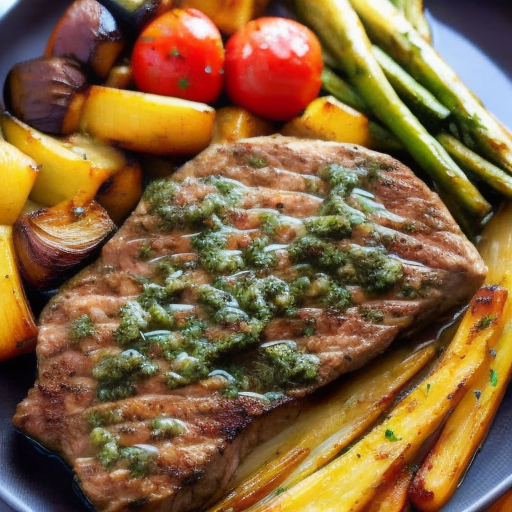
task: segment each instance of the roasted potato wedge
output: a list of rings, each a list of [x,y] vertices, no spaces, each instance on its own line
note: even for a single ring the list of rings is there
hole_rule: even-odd
[[[0,121],[1,126],[6,140],[33,159],[39,169],[39,173],[30,194],[31,199],[45,206],[53,206],[62,201],[68,201],[76,198],[77,194],[81,195],[84,201],[92,199],[104,181],[128,164],[126,156],[122,151],[100,141],[94,140],[82,134],[73,134],[66,138],[60,138],[45,134],[33,128],[5,112]]]
[[[311,138],[364,145],[368,147],[372,147],[372,138],[369,126],[369,120],[365,115],[339,101],[332,96],[323,96],[312,101],[307,107],[302,115],[287,122],[281,130],[281,134],[305,138]]]
[[[262,15],[270,0],[177,0],[175,3],[181,7],[189,7],[199,9],[212,19],[221,32],[228,35],[233,33],[244,26],[250,20]]]
[[[141,169],[137,162],[132,165],[124,167],[105,182],[102,185],[96,195],[96,200],[107,212],[116,225],[120,225],[128,216],[139,201],[143,192],[143,178]]]
[[[80,126],[82,131],[100,139],[129,150],[146,153],[174,155],[194,155],[206,147],[211,141],[215,116],[215,110],[206,104],[129,90],[124,90],[101,86],[92,86],[84,105]]]
[[[36,164],[33,159],[28,156],[11,144],[0,138],[0,173],[2,184],[2,188],[0,192],[0,225],[12,225],[16,220],[22,211],[36,179],[38,175],[38,169]]]
[[[269,135],[275,132],[275,128],[274,124],[267,120],[257,116],[242,107],[232,106],[227,106],[219,109],[216,114],[215,122],[213,132],[212,143],[226,143],[233,142],[240,139],[265,135]]]
[[[31,199],[42,204],[50,206],[62,201],[68,200],[75,196],[80,189],[93,197],[101,182],[96,176],[92,175],[90,163],[80,155],[67,148],[58,138],[47,135],[33,128],[5,112],[0,121],[4,136],[7,141],[32,158],[36,163],[39,169],[39,173],[30,194]]]

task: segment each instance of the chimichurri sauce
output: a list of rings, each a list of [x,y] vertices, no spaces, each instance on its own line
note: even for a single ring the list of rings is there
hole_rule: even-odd
[[[320,168],[316,176],[323,181],[322,190],[327,190],[315,214],[304,218],[286,216],[281,203],[272,208],[260,204],[248,209],[241,207],[248,187],[238,182],[218,176],[194,180],[194,185],[201,189],[195,201],[184,201],[181,194],[191,182],[157,181],[150,184],[144,195],[149,212],[158,218],[158,228],[163,232],[189,232],[190,250],[195,256],[187,259],[171,258],[161,261],[153,279],[145,280],[141,295],[121,307],[119,325],[113,334],[120,350],[105,355],[94,367],[93,374],[98,383],[97,396],[102,401],[110,401],[135,395],[137,381],[157,377],[170,389],[186,386],[214,376],[226,381],[222,393],[231,398],[241,392],[259,393],[271,400],[279,396],[288,388],[314,383],[318,376],[319,358],[307,353],[292,340],[277,340],[265,343],[264,330],[276,319],[293,319],[301,324],[301,335],[310,336],[317,332],[314,318],[300,318],[297,311],[306,306],[328,308],[341,314],[352,306],[351,287],[361,287],[368,295],[384,292],[398,284],[403,276],[402,264],[382,246],[367,215],[382,208],[364,188],[369,178],[362,172],[333,163]],[[101,431],[97,431],[97,442],[107,463],[119,456],[119,449]],[[94,326],[88,318],[81,318],[73,328],[73,339],[94,336]],[[175,434],[181,426],[162,421],[155,429],[162,436]],[[349,239],[356,230],[364,230],[373,243],[358,246]],[[194,277],[198,271],[210,275],[209,283],[199,282]],[[250,229],[237,227],[236,219],[250,218]],[[151,259],[151,249],[146,246],[141,249],[141,259]],[[135,469],[142,454],[129,454]]]

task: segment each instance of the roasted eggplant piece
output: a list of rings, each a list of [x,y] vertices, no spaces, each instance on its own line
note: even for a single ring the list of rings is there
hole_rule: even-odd
[[[17,257],[20,274],[27,283],[37,290],[48,290],[60,284],[93,258],[102,245],[113,232],[117,228],[104,209],[94,200],[87,203],[77,202],[71,200],[52,207],[21,215],[13,227],[13,241]]]
[[[86,75],[77,62],[67,57],[39,57],[15,64],[8,73],[4,87],[4,101],[7,109],[16,117],[34,128],[46,133],[62,135],[74,132],[78,126],[80,114],[88,84]]]
[[[174,0],[100,0],[103,5],[116,17],[123,26],[134,32],[139,32],[142,27],[150,20],[168,10],[173,6]]]
[[[108,9],[96,0],[75,0],[64,13],[55,26],[48,41],[45,51],[45,57],[68,57],[75,60],[98,77],[105,78],[123,50],[126,45],[126,40],[117,22]]]

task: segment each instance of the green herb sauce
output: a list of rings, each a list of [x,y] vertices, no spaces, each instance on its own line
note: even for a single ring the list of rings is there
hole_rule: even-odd
[[[88,315],[84,314],[77,318],[72,322],[70,334],[70,340],[75,343],[84,339],[93,337],[96,333],[96,326]]]
[[[91,443],[99,449],[97,456],[104,467],[108,468],[119,467],[126,467],[133,478],[139,478],[148,474],[154,469],[158,452],[158,450],[151,447],[135,446],[120,446],[113,434],[103,427],[97,427],[92,430],[90,437]]]
[[[261,345],[263,331],[273,320],[281,318],[299,319],[297,311],[307,304],[321,305],[342,313],[352,305],[350,287],[359,286],[369,293],[380,293],[402,283],[402,264],[379,245],[377,236],[370,247],[346,243],[355,229],[366,229],[371,236],[373,228],[366,215],[379,207],[376,202],[350,199],[351,194],[360,195],[362,169],[349,169],[332,162],[316,173],[323,186],[315,186],[315,190],[328,190],[315,216],[301,219],[284,215],[280,202],[273,208],[256,204],[249,212],[241,207],[248,188],[236,181],[216,176],[198,180],[200,187],[199,197],[188,204],[182,193],[190,182],[155,181],[146,188],[145,197],[149,210],[159,221],[157,228],[165,232],[180,230],[190,233],[190,244],[197,257],[183,262],[169,257],[160,263],[153,277],[144,281],[141,295],[120,308],[120,324],[113,335],[120,348],[119,353],[105,355],[94,367],[93,374],[98,383],[97,393],[100,400],[114,400],[135,394],[137,380],[158,377],[171,389],[192,384],[213,375],[223,375],[226,383],[224,391],[227,396],[237,396],[241,392],[256,392],[264,396],[278,397],[289,387],[306,385],[317,380],[319,360],[292,343],[280,342]],[[238,231],[232,220],[248,214],[257,223],[248,242],[246,232]],[[168,418],[154,427],[155,436],[176,435],[176,425]],[[120,449],[107,440],[101,448],[106,463],[119,457]],[[315,318],[300,318],[302,335],[313,336],[317,330]],[[210,282],[197,285],[191,275],[198,270],[204,270],[212,277]],[[279,264],[288,259],[295,270],[286,278],[279,277]],[[245,163],[256,168],[268,165],[256,155],[249,155]],[[360,312],[368,321],[383,322],[380,314],[365,310]],[[89,335],[86,319],[76,328],[77,336]],[[109,424],[108,418],[91,418],[93,425]],[[153,255],[151,248],[143,245],[141,252],[147,258]],[[155,361],[160,358],[166,362],[166,371],[160,370]],[[137,452],[132,457],[134,468],[142,455]],[[184,297],[193,297],[193,305],[183,304]],[[285,244],[280,237],[284,231],[288,235]]]

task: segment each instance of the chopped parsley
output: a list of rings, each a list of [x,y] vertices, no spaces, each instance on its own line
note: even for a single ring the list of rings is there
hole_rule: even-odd
[[[495,370],[494,369],[490,369],[490,382],[493,387],[496,387],[498,384],[498,372]]]
[[[479,330],[483,330],[487,328],[492,325],[495,321],[496,319],[496,315],[491,315],[491,314],[485,316],[478,321],[476,327]]]
[[[386,429],[385,434],[386,439],[387,439],[392,442],[396,442],[402,439],[401,436],[397,435],[394,431],[390,429]]]

